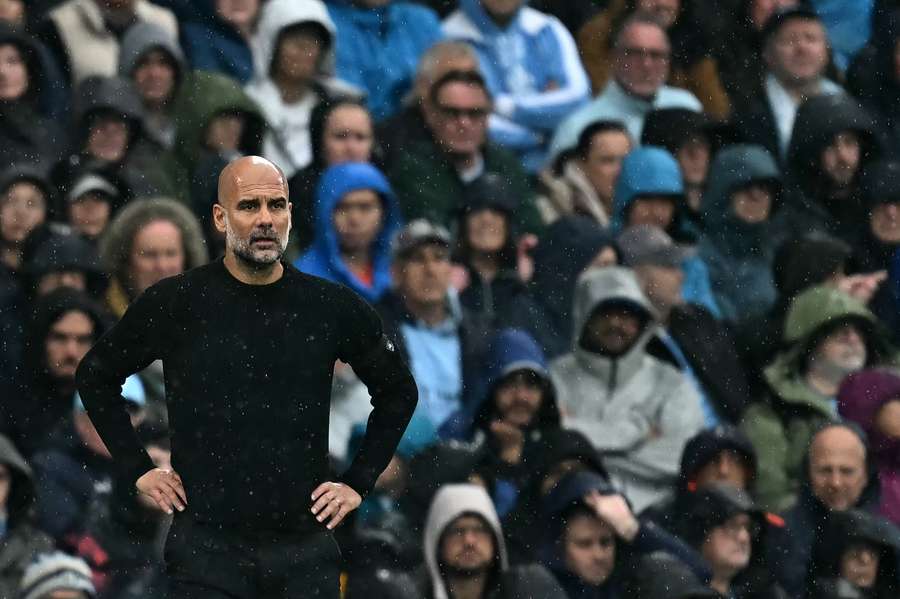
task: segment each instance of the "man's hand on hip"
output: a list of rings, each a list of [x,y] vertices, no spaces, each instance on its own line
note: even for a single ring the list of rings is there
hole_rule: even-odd
[[[327,529],[333,529],[352,511],[358,508],[362,500],[361,496],[352,488],[342,483],[326,482],[318,486],[314,491],[312,495],[313,504],[311,510],[319,522],[324,522],[328,517]]]
[[[159,508],[169,514],[173,513],[173,509],[184,510],[187,503],[185,491],[180,476],[175,472],[168,469],[156,468],[144,474],[136,481],[135,485],[139,492],[151,498]]]

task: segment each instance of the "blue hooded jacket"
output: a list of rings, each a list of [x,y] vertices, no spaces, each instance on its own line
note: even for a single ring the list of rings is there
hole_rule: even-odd
[[[612,216],[610,227],[616,234],[627,226],[628,213],[635,200],[648,195],[677,197],[675,215],[667,233],[677,241],[693,240],[694,234],[681,217],[684,190],[682,176],[679,165],[671,153],[659,147],[643,146],[634,150],[625,157],[615,191]],[[720,313],[712,292],[707,265],[698,257],[694,255],[683,262],[684,281],[682,287],[683,298],[689,303],[703,306],[718,318]]]
[[[430,8],[405,2],[391,1],[384,7],[370,8],[357,7],[349,0],[332,0],[326,5],[337,30],[335,51],[337,77],[365,91],[368,95],[368,106],[375,120],[382,120],[394,114],[400,107],[405,94],[410,90],[419,59],[426,50],[442,38],[439,20]]]
[[[490,124],[490,131],[493,141],[515,151],[522,157],[527,169],[532,172],[543,166],[549,136],[568,115],[587,102],[590,96],[590,85],[572,36],[558,19],[526,6],[521,6],[509,24],[503,28],[499,27],[483,8],[481,0],[460,0],[458,9],[444,21],[443,30],[447,38],[465,41],[474,48],[479,58],[480,67],[494,100],[494,112]]]
[[[532,429],[553,428],[559,427],[559,414],[555,394],[549,380],[548,365],[546,357],[538,344],[527,332],[517,329],[502,329],[492,338],[480,378],[474,381],[472,391],[473,403],[448,419],[439,432],[442,438],[470,439],[475,428],[488,425],[494,415],[494,407],[491,401],[494,390],[499,381],[512,372],[523,369],[532,370],[548,381],[548,385],[541,407],[532,424]]]
[[[192,69],[214,72],[229,76],[242,84],[249,82],[253,75],[253,54],[250,45],[233,26],[217,15],[214,0],[194,0],[192,11],[178,2],[170,2],[182,21],[181,30],[181,45]]]
[[[384,175],[375,167],[367,163],[350,162],[332,166],[323,174],[316,192],[315,205],[315,237],[309,250],[293,264],[301,271],[346,285],[358,293],[369,302],[374,303],[389,289],[391,282],[390,265],[391,261],[390,242],[402,225],[398,202]],[[367,286],[350,271],[340,255],[339,239],[332,220],[334,210],[343,197],[350,192],[365,189],[375,190],[382,199],[384,205],[382,227],[374,242],[372,253],[373,267],[373,282],[371,287]]]

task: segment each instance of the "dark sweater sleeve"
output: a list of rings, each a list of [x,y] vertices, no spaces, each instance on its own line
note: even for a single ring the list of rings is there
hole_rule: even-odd
[[[367,386],[373,408],[368,420],[366,432],[355,458],[340,479],[365,498],[374,486],[377,479],[390,462],[416,407],[418,397],[416,384],[396,345],[384,335],[381,321],[374,309],[348,289],[340,303],[341,338],[339,358],[350,364],[358,378]]]
[[[121,387],[127,377],[145,368],[156,359],[163,357],[162,340],[171,337],[165,333],[170,327],[171,318],[161,283],[145,291],[130,307],[114,327],[101,337],[80,363],[76,376],[80,395],[92,421],[111,454],[121,475],[132,482],[155,467],[139,440],[131,424],[126,407],[126,400],[121,394]]]

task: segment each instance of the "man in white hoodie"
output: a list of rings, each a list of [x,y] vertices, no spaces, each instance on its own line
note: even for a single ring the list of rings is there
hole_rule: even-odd
[[[564,418],[563,426],[584,433],[601,453],[611,479],[627,498],[636,513],[668,495],[678,475],[680,457],[685,444],[704,424],[699,395],[687,377],[674,367],[649,355],[645,348],[659,326],[656,310],[644,295],[633,272],[621,266],[587,270],[578,280],[573,309],[575,330],[573,351],[552,362],[550,370]]]
[[[360,90],[333,77],[335,27],[323,2],[319,0],[270,0],[262,8],[253,45],[255,76],[245,90],[259,104],[270,127],[264,139],[263,156],[281,167],[287,178],[311,162],[312,156],[309,123],[313,108],[321,102],[340,97],[362,97]]]
[[[424,530],[425,575],[419,581],[420,596],[429,599],[511,599],[525,597],[532,599],[550,599],[564,596],[564,592],[545,568],[536,564],[509,568],[506,548],[500,523],[490,497],[482,486],[471,484],[450,484],[441,488],[432,500]]]

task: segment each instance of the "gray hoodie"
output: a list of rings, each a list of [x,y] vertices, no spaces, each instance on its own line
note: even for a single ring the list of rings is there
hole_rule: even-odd
[[[507,553],[500,522],[491,499],[483,487],[471,484],[452,484],[443,486],[433,498],[427,517],[424,532],[424,550],[426,564],[432,588],[433,599],[449,599],[449,593],[447,589],[438,564],[438,555],[441,537],[446,527],[457,518],[465,514],[475,514],[482,517],[492,529],[497,550],[497,566],[501,573],[508,568]]]
[[[646,345],[658,328],[655,311],[642,292],[632,271],[618,267],[588,270],[578,279],[573,309],[575,333],[573,351],[550,364],[551,376],[558,393],[564,427],[580,431],[604,454],[603,458],[612,479],[638,511],[670,494],[679,471],[679,460],[685,443],[703,427],[703,418],[699,396],[690,381],[677,369],[647,354]],[[588,352],[577,343],[590,317],[599,306],[610,301],[627,302],[644,311],[649,320],[635,344],[623,355],[615,358]]]

